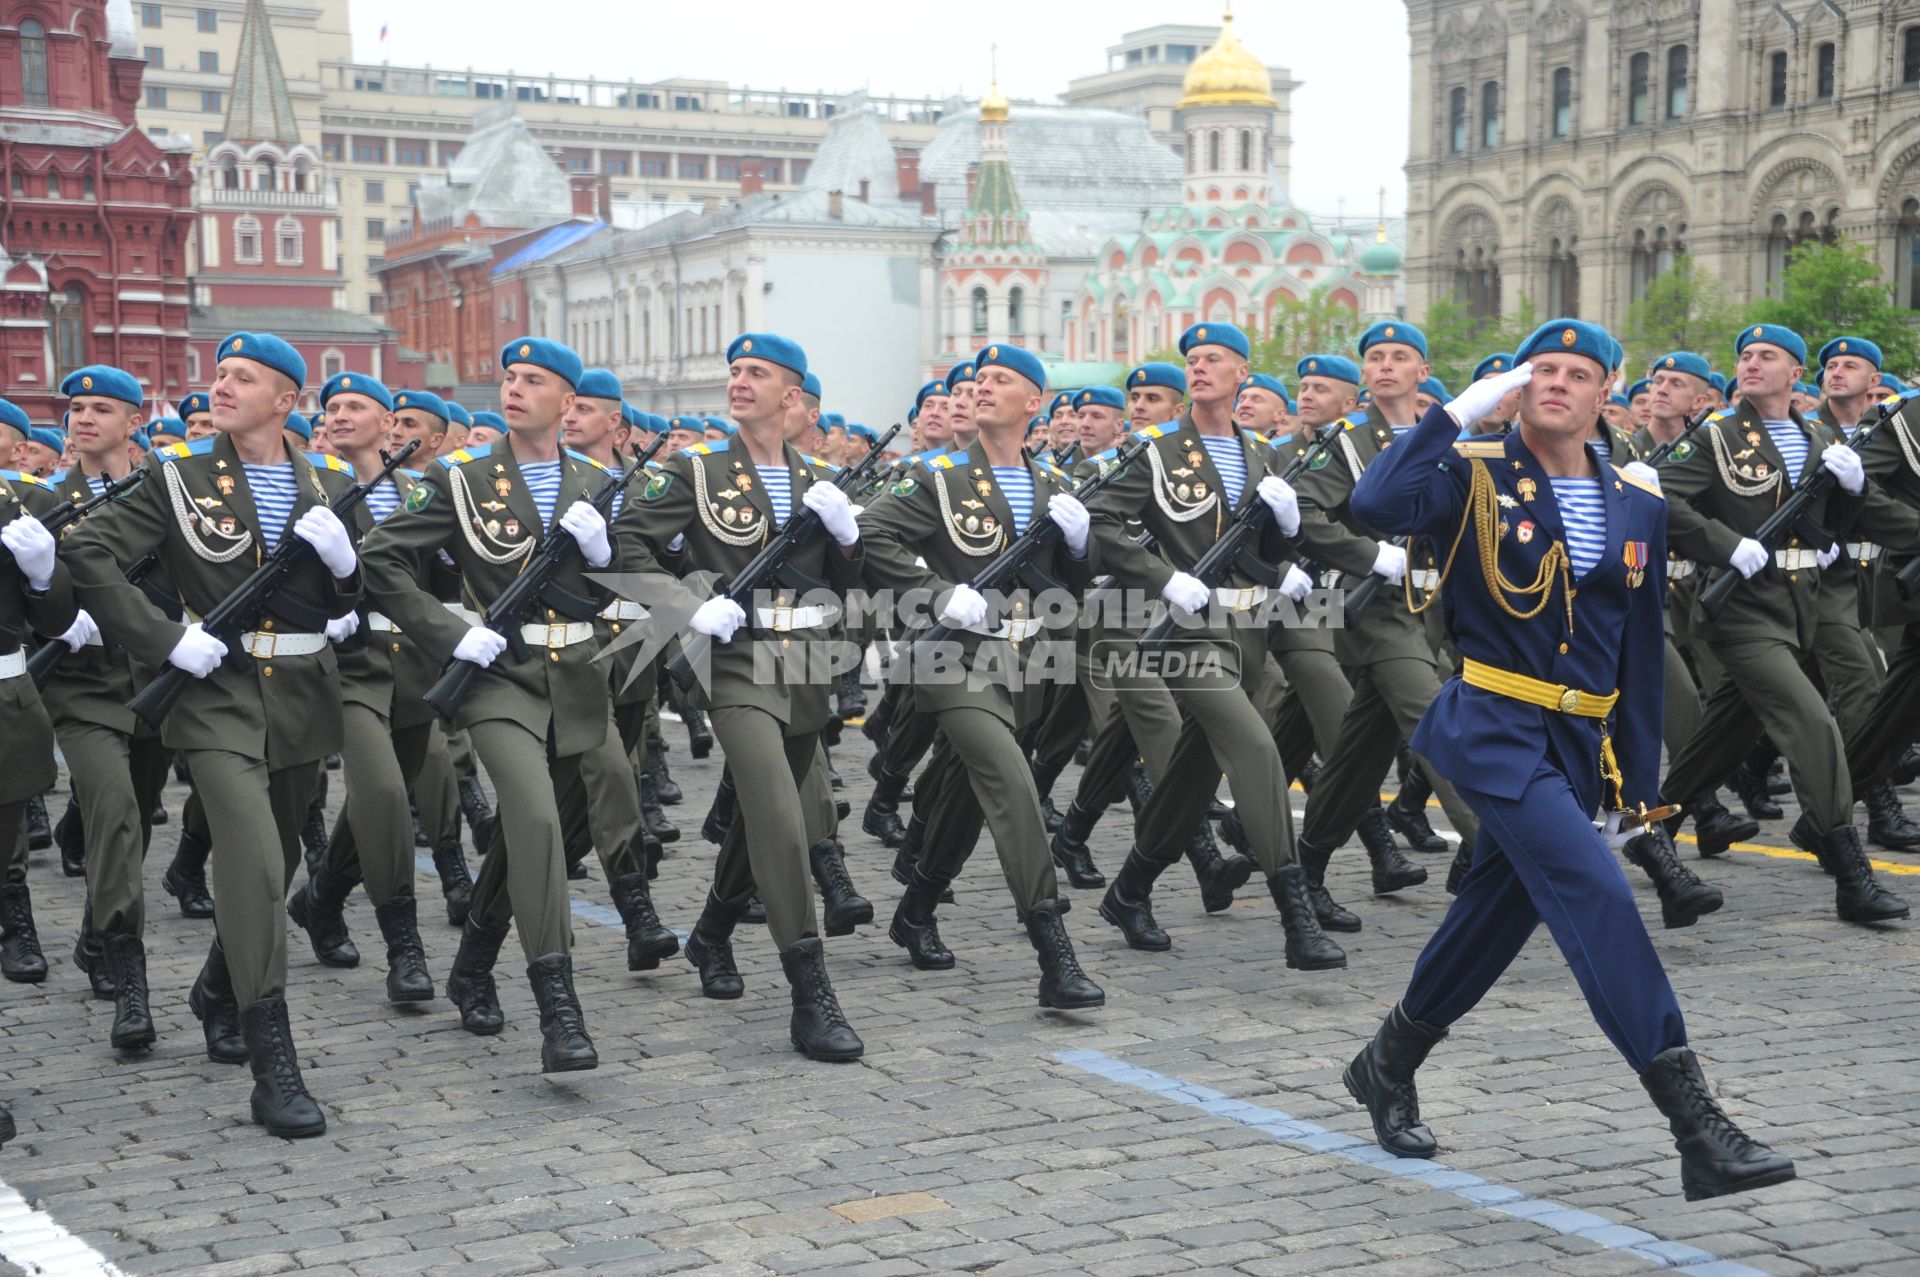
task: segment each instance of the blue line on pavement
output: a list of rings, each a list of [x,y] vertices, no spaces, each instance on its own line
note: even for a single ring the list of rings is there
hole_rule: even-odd
[[[593,924],[620,929],[624,929],[624,923],[616,910],[610,907],[570,896],[569,903],[573,915]],[[437,871],[430,856],[416,852],[416,867],[422,873],[434,876],[437,882]],[[684,945],[688,934],[676,930],[676,934]]]
[[[1403,1158],[1390,1154],[1371,1141],[1337,1131],[1170,1076],[1132,1065],[1097,1051],[1077,1050],[1055,1053],[1057,1061],[1092,1075],[1158,1095],[1168,1101],[1264,1132],[1276,1141],[1337,1157],[1461,1197],[1474,1206],[1516,1217],[1563,1235],[1583,1237],[1606,1248],[1631,1254],[1656,1266],[1682,1270],[1690,1277],[1766,1277],[1759,1270],[1684,1244],[1662,1240],[1650,1233],[1448,1167],[1441,1161]]]

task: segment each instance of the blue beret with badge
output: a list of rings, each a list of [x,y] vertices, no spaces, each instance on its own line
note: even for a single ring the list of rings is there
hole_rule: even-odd
[[[1360,368],[1350,359],[1340,354],[1311,354],[1299,360],[1296,366],[1296,378],[1304,378],[1309,376],[1322,377],[1357,385],[1361,379]]]
[[[210,398],[206,392],[193,392],[183,397],[175,405],[178,417],[184,420],[196,414],[210,412]]]
[[[1236,388],[1236,395],[1250,388],[1261,389],[1272,393],[1285,403],[1290,398],[1284,386],[1277,378],[1265,373],[1253,373]]]
[[[1852,355],[1868,361],[1876,368],[1883,367],[1883,352],[1877,344],[1868,339],[1851,336],[1841,336],[1830,341],[1819,350],[1818,361],[1822,368],[1831,358],[1841,355]]]
[[[502,415],[493,411],[483,410],[472,413],[472,427],[487,427],[498,431],[504,434],[508,431],[508,427]]]
[[[1743,353],[1748,346],[1756,343],[1771,344],[1783,350],[1794,358],[1796,363],[1804,363],[1807,351],[1804,339],[1796,332],[1782,325],[1764,323],[1746,326],[1736,338],[1735,345],[1736,355]]]
[[[924,384],[918,391],[915,397],[914,410],[916,414],[924,407],[924,403],[928,398],[937,396],[944,397],[949,394],[947,383],[944,379],[935,379]]]
[[[817,401],[823,397],[823,389],[819,378],[815,373],[808,371],[803,375],[801,389],[803,394],[810,396]]]
[[[621,400],[622,389],[618,378],[610,370],[595,368],[585,370],[574,384],[575,394],[580,397],[613,400]]]
[[[509,342],[501,349],[499,367],[503,371],[516,364],[527,364],[545,369],[559,376],[571,386],[577,386],[584,370],[580,356],[564,344],[544,338],[525,336]]]
[[[1512,353],[1500,352],[1485,357],[1476,364],[1471,380],[1477,381],[1491,375],[1499,375],[1512,369],[1516,365]]]
[[[346,393],[359,394],[379,404],[385,411],[392,412],[394,407],[394,395],[381,381],[364,373],[342,372],[328,379],[323,385],[319,393],[319,401],[323,409],[335,395]]]
[[[280,373],[299,387],[304,385],[307,371],[305,360],[292,345],[272,334],[241,332],[227,336],[216,348],[216,363],[231,358],[243,358],[259,363]]]
[[[1402,320],[1381,320],[1369,327],[1360,337],[1358,343],[1358,353],[1364,356],[1371,347],[1384,344],[1398,344],[1407,346],[1415,350],[1423,360],[1427,358],[1428,352],[1427,340],[1419,328]]]
[[[432,392],[420,390],[404,390],[395,393],[393,397],[393,410],[397,412],[406,409],[413,409],[424,411],[440,418],[443,422],[451,419],[447,402]]]
[[[1111,407],[1117,410],[1125,409],[1125,399],[1118,390],[1110,386],[1101,385],[1083,388],[1073,393],[1072,406],[1077,409],[1092,405]]]
[[[975,380],[975,366],[973,362],[968,361],[953,365],[949,370],[944,379],[944,384],[950,394],[960,383]]]
[[[1709,371],[1707,378],[1709,382],[1717,392],[1724,396],[1729,386],[1729,380],[1725,374],[1713,371]]]
[[[1046,415],[1050,417],[1064,405],[1072,407],[1075,392],[1070,390],[1061,390],[1054,396],[1046,411]]]
[[[705,419],[697,416],[689,415],[677,415],[667,419],[667,429],[672,430],[678,430],[698,433],[703,432],[707,424]]]
[[[1417,386],[1417,393],[1424,393],[1437,400],[1449,400],[1451,396],[1443,381],[1436,376],[1430,375]]]
[[[729,365],[743,357],[762,359],[785,368],[804,379],[808,371],[806,355],[800,345],[788,338],[772,333],[745,333],[735,338],[728,348],[726,357]]]
[[[1188,327],[1178,340],[1177,347],[1184,356],[1197,347],[1207,345],[1217,345],[1232,351],[1243,360],[1251,357],[1251,343],[1246,334],[1234,324],[1223,322],[1201,322]]]
[[[24,435],[32,429],[30,419],[26,412],[10,401],[0,398],[0,424],[11,426]]]
[[[1609,334],[1597,324],[1571,318],[1553,319],[1537,328],[1514,353],[1515,359],[1521,363],[1529,362],[1537,356],[1559,353],[1580,355],[1593,361],[1605,371],[1610,371],[1614,365],[1610,362],[1614,357],[1615,343]]]
[[[1126,384],[1129,390],[1142,387],[1157,386],[1168,388],[1183,396],[1188,388],[1184,369],[1175,364],[1163,361],[1151,361],[1134,367],[1127,375]]]
[[[466,428],[471,428],[474,423],[473,414],[462,405],[452,400],[445,400],[446,405],[449,415],[448,419],[451,424],[456,424]]]
[[[1643,378],[1631,384],[1626,393],[1626,397],[1630,401],[1651,390],[1651,379]]]
[[[1031,436],[1037,433],[1043,433],[1047,430],[1050,418],[1043,414],[1037,414],[1029,419],[1025,432],[1025,436]]]
[[[991,366],[1006,368],[1032,383],[1037,391],[1044,391],[1046,384],[1046,374],[1044,366],[1037,356],[1024,348],[1010,344],[987,345],[976,357],[972,364],[975,370]]]
[[[1662,371],[1675,371],[1696,377],[1712,383],[1715,376],[1706,360],[1697,354],[1685,351],[1675,351],[1659,359],[1649,370],[1649,376],[1655,375]],[[1724,377],[1715,387],[1724,391]]]
[[[290,413],[284,423],[284,428],[311,443],[313,435],[313,426],[311,421],[304,415],[296,411]]]
[[[146,427],[147,436],[150,442],[156,441],[164,435],[174,441],[184,440],[187,430],[185,423],[174,417],[162,416],[151,420]]]
[[[104,365],[92,365],[76,370],[60,382],[60,393],[67,398],[90,395],[108,397],[137,407],[143,406],[144,398],[139,382],[130,374],[118,368]]]

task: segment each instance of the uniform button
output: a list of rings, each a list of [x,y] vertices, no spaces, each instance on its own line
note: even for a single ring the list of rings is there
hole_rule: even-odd
[[[561,659],[558,651],[550,651],[549,656],[551,663],[558,663]]]
[[[1789,575],[1789,583],[1797,583],[1798,579],[1797,573],[1793,573]]]
[[[262,671],[263,677],[271,677],[273,673],[273,667],[269,665],[264,666]]]
[[[391,644],[392,651],[397,654],[401,649],[401,644],[396,641]]]
[[[547,619],[551,621],[555,620],[557,616],[556,611],[549,609],[547,613]]]
[[[1559,653],[1564,655],[1570,651],[1568,643],[1562,642],[1559,646]]]
[[[1799,544],[1797,537],[1790,539],[1789,546],[1791,548],[1798,548]]]
[[[271,631],[274,627],[275,622],[271,619],[266,619],[261,626],[263,630]]]
[[[616,635],[620,633],[621,628],[618,622],[610,624],[610,632]]]

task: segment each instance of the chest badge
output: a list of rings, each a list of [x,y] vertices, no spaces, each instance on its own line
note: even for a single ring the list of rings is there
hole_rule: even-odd
[[[1523,520],[1518,524],[1516,534],[1519,543],[1523,545],[1529,544],[1533,538],[1535,531],[1535,524],[1531,521]]]
[[[1197,481],[1192,486],[1193,499],[1196,501],[1204,500],[1208,494],[1208,487],[1206,483],[1202,481]]]
[[[233,476],[225,474],[215,476],[216,488],[222,496],[229,496],[235,491],[235,480]]]
[[[1499,539],[1505,539],[1509,534],[1511,530],[1511,526],[1505,518],[1501,518],[1498,522],[1497,527],[1497,534]]]
[[[1202,463],[1203,453],[1200,449],[1189,450],[1186,456],[1187,463],[1189,467],[1197,467]]]
[[[1496,495],[1496,500],[1499,507],[1503,509],[1517,509],[1520,501],[1511,494],[1502,492]]]
[[[1760,478],[1766,478],[1770,471],[1769,463],[1762,461],[1755,464],[1754,469],[1756,476]]]
[[[740,522],[742,526],[750,526],[755,520],[757,513],[755,509],[749,507],[741,510],[740,515]]]
[[[521,534],[521,526],[519,521],[513,517],[504,521],[504,529],[507,539],[517,539]]]
[[[750,491],[753,485],[752,476],[743,471],[735,475],[735,482],[738,489],[742,492]]]
[[[235,518],[228,516],[220,519],[218,523],[220,534],[227,537],[234,537],[237,533],[237,524]]]
[[[1537,483],[1530,477],[1522,477],[1516,482],[1520,499],[1524,502],[1532,502],[1537,496]]]
[[[1646,568],[1650,557],[1650,543],[1643,541],[1626,541],[1623,545],[1623,559],[1626,569],[1626,582],[1629,588],[1637,588],[1644,584]]]
[[[495,479],[493,485],[498,496],[503,498],[509,495],[512,489],[511,481],[503,476]]]
[[[723,521],[730,526],[738,521],[739,515],[734,507],[729,506],[721,509],[720,516]]]
[[[974,487],[979,496],[983,498],[989,495],[992,491],[992,482],[985,478],[980,478],[975,482]]]

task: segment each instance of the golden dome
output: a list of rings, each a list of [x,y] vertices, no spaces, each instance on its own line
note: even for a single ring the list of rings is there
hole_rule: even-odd
[[[1268,69],[1234,36],[1230,6],[1224,14],[1222,28],[1215,44],[1192,63],[1185,77],[1178,109],[1213,106],[1275,106]]]
[[[987,95],[980,102],[980,119],[982,123],[1007,123],[1011,103],[999,90],[996,78],[993,82]]]

